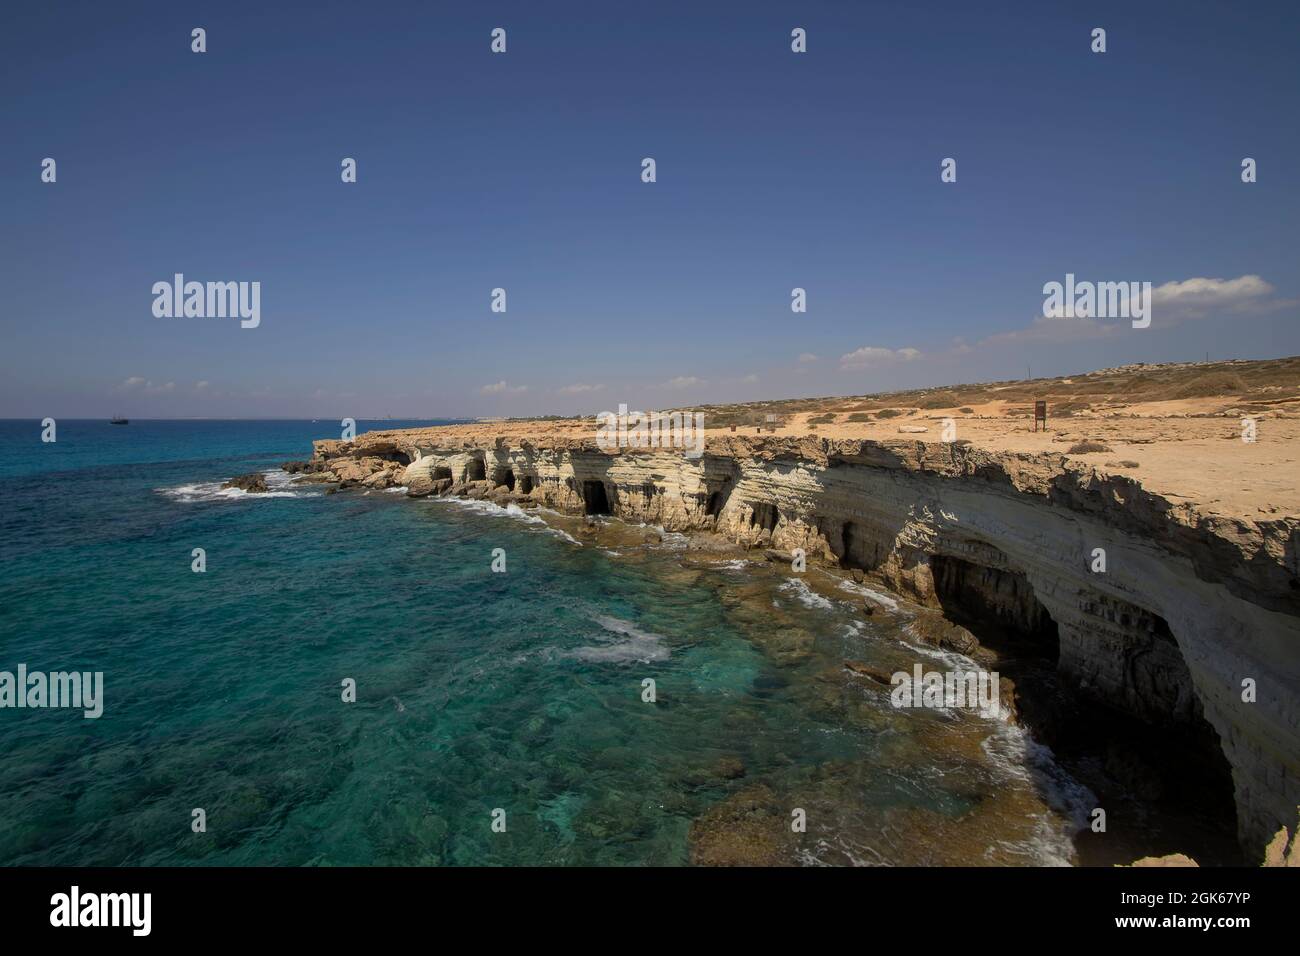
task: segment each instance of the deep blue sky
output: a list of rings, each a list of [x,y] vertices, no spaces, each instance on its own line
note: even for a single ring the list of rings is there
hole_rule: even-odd
[[[615,3],[516,3],[45,3],[7,6],[0,36],[0,258],[3,286],[0,416],[447,416],[585,411],[875,390],[1077,371],[1120,363],[1300,353],[1300,148],[1300,3]],[[1069,273],[1094,281],[1224,279],[1174,288],[1147,331],[1082,322],[1032,331],[1045,283]],[[244,331],[234,319],[154,318],[150,286],[178,271],[190,279],[261,281],[262,326]],[[809,53],[789,52],[792,27],[808,29]],[[340,183],[342,157],[358,159],[359,183]],[[507,288],[509,312],[489,312],[490,289]],[[793,286],[808,289],[809,313],[790,313]],[[207,28],[208,53],[190,53],[192,27]],[[508,53],[489,53],[489,32],[508,30]],[[957,158],[958,183],[940,183],[939,162]],[[1241,184],[1240,160],[1258,160],[1259,182]],[[1107,28],[1107,53],[1089,52],[1092,27]],[[658,183],[639,181],[643,156],[658,160]],[[40,183],[40,161],[57,159],[58,183]]]

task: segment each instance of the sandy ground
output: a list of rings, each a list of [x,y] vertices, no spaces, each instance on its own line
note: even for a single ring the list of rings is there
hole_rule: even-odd
[[[825,412],[794,414],[770,433],[765,427],[761,434],[937,442],[942,440],[945,418],[952,418],[955,438],[992,451],[1066,454],[1104,473],[1129,475],[1145,487],[1176,502],[1192,503],[1203,513],[1255,520],[1300,516],[1300,419],[1269,412],[1256,416],[1256,441],[1243,442],[1241,416],[1219,412],[1212,417],[1184,417],[1206,414],[1205,401],[1153,404],[1160,407],[1131,406],[1118,411],[1049,420],[1047,430],[1034,431],[1031,418],[1011,416],[997,403],[968,407],[972,413],[944,409],[907,412],[897,417],[867,422],[839,422],[809,426],[807,419]],[[557,438],[594,440],[596,427],[592,420],[564,420],[487,422],[420,430],[432,439],[462,440],[527,439],[543,445]],[[758,435],[756,427],[707,428],[705,448],[712,434]],[[1070,446],[1084,440],[1103,443],[1110,451],[1069,453]],[[925,428],[924,432],[899,430]]]
[[[1115,417],[1077,417],[1048,420],[1048,430],[1034,432],[1032,420],[991,416],[998,409],[976,407],[974,415],[962,415],[956,409],[920,412],[880,422],[818,425],[815,434],[830,438],[914,438],[925,441],[940,441],[945,417],[952,417],[956,439],[968,439],[973,445],[993,451],[1063,453],[1104,473],[1125,475],[1140,481],[1143,487],[1177,502],[1191,502],[1203,512],[1259,520],[1284,516],[1300,517],[1300,419],[1265,416],[1256,417],[1255,442],[1242,441],[1241,417],[1186,418],[1182,412],[1153,415],[1136,406]],[[1101,442],[1111,451],[1070,453],[1069,448],[1079,441]],[[801,421],[776,433],[798,434],[810,431]],[[899,433],[900,426],[925,426],[925,433]]]
[[[962,385],[838,398],[792,399],[702,407],[707,436],[734,434],[938,442],[950,438],[995,452],[1064,454],[1104,473],[1125,475],[1176,503],[1192,504],[1201,513],[1259,521],[1300,516],[1300,356],[1269,360],[1124,366],[1063,378]],[[595,418],[489,420],[422,431],[431,442],[527,440],[543,445],[558,439],[592,440],[597,436]],[[1035,399],[1048,402],[1048,429],[1035,431],[1031,414]],[[1108,450],[1071,452],[1072,447],[1081,441],[1100,443]],[[1243,441],[1243,418],[1255,421],[1255,441]],[[945,435],[945,419],[952,419],[953,433]]]

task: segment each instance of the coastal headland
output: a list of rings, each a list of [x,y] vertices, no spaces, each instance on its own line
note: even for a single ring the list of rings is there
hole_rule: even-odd
[[[1206,811],[1233,815],[1243,858],[1257,860],[1280,828],[1294,826],[1300,797],[1300,487],[1295,458],[1300,438],[1300,358],[1274,361],[1127,367],[1060,379],[959,386],[902,393],[699,408],[707,427],[702,455],[691,457],[674,448],[601,447],[593,418],[515,420],[362,434],[352,441],[317,441],[311,460],[284,465],[301,480],[361,489],[404,487],[409,496],[462,496],[586,517],[602,515],[697,536],[719,548],[763,549],[780,562],[802,551],[810,567],[879,584],[943,620],[930,634],[942,647],[994,661],[1013,677],[1016,719],[1081,765],[1142,786],[1202,792]],[[1033,420],[1036,401],[1047,402],[1046,428]]]

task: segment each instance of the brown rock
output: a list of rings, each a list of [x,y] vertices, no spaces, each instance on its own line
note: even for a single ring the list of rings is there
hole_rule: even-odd
[[[755,786],[736,794],[711,808],[693,822],[690,831],[690,860],[692,864],[705,866],[796,866],[797,839],[790,827],[789,808],[780,806],[772,790],[765,786]]]
[[[1132,867],[1199,867],[1196,861],[1182,854],[1171,854],[1158,857],[1143,857],[1129,865]]]
[[[878,668],[860,661],[844,660],[843,664],[844,668],[855,674],[867,677],[879,684],[886,686],[892,686],[892,674],[884,669]]]
[[[434,490],[434,481],[426,475],[419,475],[412,478],[408,481],[406,493],[408,497],[423,497],[433,494]]]
[[[222,488],[237,488],[250,493],[263,493],[269,490],[265,478],[261,473],[250,473],[232,479],[223,483]]]
[[[718,760],[714,768],[714,775],[726,779],[737,779],[744,776],[746,772],[743,762],[739,758],[729,755]]]
[[[967,629],[950,621],[938,614],[920,614],[910,625],[911,632],[924,643],[969,655],[977,651],[981,646],[977,638]]]
[[[1300,867],[1300,851],[1296,848],[1300,840],[1292,841],[1290,833],[1286,827],[1281,827],[1266,847],[1262,865],[1266,867]],[[1296,831],[1300,834],[1300,824]]]

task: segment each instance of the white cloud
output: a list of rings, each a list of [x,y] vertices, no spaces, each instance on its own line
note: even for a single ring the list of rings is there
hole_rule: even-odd
[[[205,390],[210,387],[210,383],[206,380],[202,380],[195,384],[195,390]]]
[[[1121,323],[1102,322],[1092,318],[1083,317],[1070,319],[1038,316],[1028,328],[995,334],[980,341],[979,346],[998,345],[1022,346],[1035,343],[1058,344],[1098,339],[1118,335],[1131,328],[1127,319]]]
[[[812,353],[805,352],[798,357],[798,362],[802,364],[806,364],[818,361],[818,356]]]
[[[1294,305],[1297,301],[1271,298],[1274,287],[1257,275],[1250,274],[1227,280],[1215,278],[1195,277],[1179,281],[1170,281],[1153,288],[1149,305],[1152,329],[1174,327],[1186,321],[1216,316],[1247,315],[1261,314]],[[1046,318],[1039,315],[1027,328],[994,334],[980,341],[979,346],[1006,346],[1021,347],[1031,344],[1061,344],[1110,338],[1130,333],[1132,329],[1129,318],[1102,320],[1089,317],[1063,318]]]
[[[877,347],[863,347],[840,357],[840,369],[845,370],[872,368],[904,362],[909,362],[919,359],[922,353],[917,349],[909,347],[895,350]]]
[[[499,394],[518,394],[527,391],[527,386],[510,386],[504,379],[495,383],[483,386],[480,390],[481,393],[486,395]]]
[[[118,391],[142,391],[152,394],[165,393],[174,390],[175,382],[168,382],[157,386],[151,381],[139,376],[131,376],[125,380],[113,390]]]
[[[671,389],[681,389],[706,384],[703,380],[693,376],[678,376],[662,384],[660,387]]]
[[[558,389],[558,393],[568,395],[589,393],[603,390],[605,386],[602,384],[586,384],[578,383],[565,386]]]
[[[1173,325],[1187,319],[1201,318],[1213,314],[1254,314],[1286,306],[1293,302],[1268,298],[1276,289],[1258,275],[1249,274],[1232,279],[1196,277],[1180,281],[1167,282],[1152,289],[1152,318],[1155,325]]]

